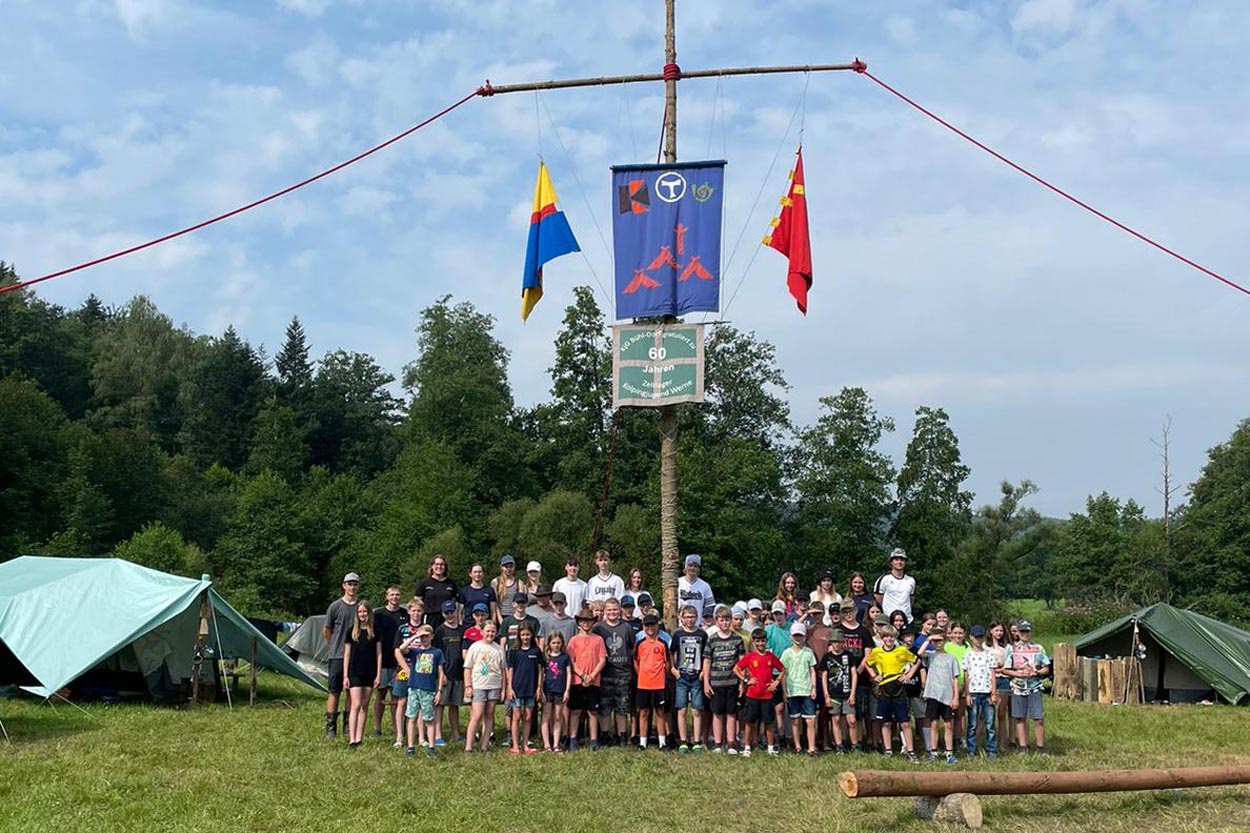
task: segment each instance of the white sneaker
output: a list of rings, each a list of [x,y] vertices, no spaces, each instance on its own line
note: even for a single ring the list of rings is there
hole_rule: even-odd
[[[748,758],[751,756],[751,749],[749,746],[743,748],[741,752],[741,757]]]
[[[730,746],[727,750],[727,754],[732,755],[738,755],[739,751],[736,747]]]
[[[404,748],[404,744],[400,741],[396,740],[393,744],[392,748],[396,749],[400,749]]]

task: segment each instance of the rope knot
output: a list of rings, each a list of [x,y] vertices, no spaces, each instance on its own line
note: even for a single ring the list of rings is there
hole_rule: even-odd
[[[852,70],[860,74],[864,74],[867,70],[867,64],[856,57],[851,64]]]
[[[494,96],[495,92],[488,78],[486,79],[483,85],[478,88],[476,94],[483,97],[489,97]]]
[[[681,71],[679,65],[675,63],[669,63],[664,65],[663,70],[663,79],[666,81],[677,81],[681,79]]]

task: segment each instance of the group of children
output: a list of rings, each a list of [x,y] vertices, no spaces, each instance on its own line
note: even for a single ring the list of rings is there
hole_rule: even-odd
[[[574,615],[568,615],[566,594],[541,583],[533,587],[538,617],[529,611],[529,593],[512,592],[508,614],[471,598],[466,624],[460,621],[463,600],[444,599],[434,627],[421,597],[413,597],[392,640],[395,670],[380,694],[391,693],[395,711],[395,747],[432,756],[449,742],[443,738],[444,715],[453,742],[467,751],[491,751],[497,705],[504,703],[510,754],[558,753],[614,745],[750,756],[754,750],[776,755],[785,749],[808,755],[874,750],[892,756],[897,739],[906,759],[955,762],[957,751],[996,758],[1010,718],[1019,750],[1028,751],[1027,724],[1032,722],[1036,753],[1045,754],[1041,684],[1051,665],[1027,621],[966,628],[942,611],[910,619],[910,610],[881,614],[879,596],[868,601],[831,594],[830,573],[822,574],[820,590],[802,597],[783,579],[767,614],[758,598],[729,607],[712,603],[710,588],[691,599],[698,566],[688,562],[677,627],[666,631],[647,593],[643,606],[628,591],[595,600],[591,591]],[[460,736],[460,706],[469,706],[469,724]],[[359,622],[368,622],[368,603],[358,602]],[[350,637],[360,651],[372,635]],[[396,594],[388,594],[387,610],[394,612]]]

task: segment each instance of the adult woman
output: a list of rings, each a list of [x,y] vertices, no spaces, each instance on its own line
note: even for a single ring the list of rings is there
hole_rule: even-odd
[[[512,597],[520,590],[521,586],[516,574],[516,564],[513,555],[504,555],[500,561],[500,574],[491,580],[490,587],[494,592],[496,597],[496,607],[492,610],[491,617],[497,624],[502,622],[503,617],[512,613],[513,609]]]
[[[826,611],[832,611],[832,617],[836,618],[840,615],[837,607],[843,599],[834,586],[834,575],[831,569],[826,568],[819,573],[817,587],[811,594],[811,600],[821,602]],[[829,612],[827,612],[823,620],[823,625],[832,626],[832,620]]]
[[[995,684],[998,702],[996,708],[998,736],[1000,745],[1005,748],[1010,742],[1012,735],[1008,734],[1009,723],[1010,679],[998,672],[1003,668],[1008,645],[1006,628],[1002,622],[993,621],[987,630],[986,649],[991,655],[991,663],[995,670]]]
[[[455,599],[457,590],[455,583],[450,580],[447,560],[442,554],[434,556],[428,567],[427,576],[418,582],[413,594],[415,598],[421,599],[424,604],[423,623],[436,627],[442,623],[442,606],[444,602]]]
[[[350,634],[344,644],[344,688],[349,691],[350,704],[348,734],[350,747],[358,747],[362,741],[371,691],[379,685],[381,668],[381,644],[374,631],[372,610],[368,602],[362,600],[357,604],[355,620]]]
[[[857,608],[861,624],[870,625],[872,620],[865,618],[869,608],[875,601],[875,597],[868,589],[866,580],[863,574],[859,572],[853,572],[848,585],[851,596]]]
[[[797,618],[800,614],[797,601],[797,578],[793,572],[784,572],[780,578],[774,600],[782,601],[786,606],[786,617],[788,622]]]
[[[460,615],[463,620],[468,618],[476,604],[484,604],[487,608],[487,615],[489,619],[495,619],[498,615],[498,598],[494,589],[484,584],[485,574],[483,565],[479,563],[474,563],[469,570],[470,584],[460,588],[457,594],[457,601],[460,606]]]
[[[646,591],[643,575],[640,569],[634,568],[628,574],[625,585],[625,593],[632,596],[637,599],[640,594]]]

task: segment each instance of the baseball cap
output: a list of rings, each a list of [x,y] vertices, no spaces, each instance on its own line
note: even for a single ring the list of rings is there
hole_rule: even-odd
[[[624,594],[619,601],[622,607],[627,606],[633,607],[637,605],[633,596],[629,594]]]
[[[702,617],[705,618],[714,617],[716,613],[717,605],[711,602],[707,602],[703,607],[702,612]]]
[[[826,609],[824,603],[817,599],[814,599],[809,602],[808,610],[818,610],[825,613]]]
[[[790,629],[791,636],[805,636],[807,632],[806,626],[801,622],[795,622]]]
[[[844,641],[845,637],[843,631],[840,629],[835,628],[830,631],[828,638],[830,642]]]
[[[773,602],[771,606],[771,612],[776,613],[786,613],[786,603],[779,599]]]
[[[552,603],[567,603],[567,599],[566,594],[561,591],[556,591],[551,593]]]
[[[905,551],[901,548],[894,548],[889,555],[888,560],[892,560],[896,558],[901,558],[908,561],[908,557]]]
[[[528,604],[529,600],[528,595],[524,592],[518,592],[514,595],[513,600],[514,604]]]
[[[653,598],[649,592],[644,591],[639,594],[637,598],[637,604],[641,605],[644,603],[653,603]]]
[[[755,610],[762,610],[763,606],[762,602],[757,598],[753,598],[748,601],[747,605],[748,611]]]
[[[488,606],[484,603],[479,602],[474,605],[471,612],[474,613],[481,612],[485,613],[489,612]]]
[[[1032,632],[1033,628],[1032,624],[1027,620],[1020,620],[1017,624],[1017,630],[1021,632],[1027,631]]]
[[[857,606],[852,600],[848,599],[844,599],[840,605],[840,609],[844,611],[849,610],[857,610]]]
[[[441,611],[444,613],[454,612],[457,608],[456,602],[451,600],[446,600],[441,606]]]
[[[684,564],[688,566],[692,565],[701,566],[701,556],[698,554],[689,554],[685,559]]]
[[[355,572],[350,572],[345,575],[343,579],[343,583],[353,582],[360,582],[360,576]]]
[[[980,625],[973,625],[969,631],[970,636],[975,637],[984,637],[986,633],[986,629]]]
[[[884,614],[877,614],[873,619],[874,625],[888,625],[890,622],[889,618]]]
[[[819,580],[830,579],[834,578],[834,574],[831,569],[825,568],[819,574]]]
[[[500,560],[500,565],[515,565],[515,559],[512,555],[508,554],[503,556]]]
[[[642,622],[643,626],[658,625],[659,623],[659,618],[654,614],[648,614],[643,617]]]
[[[584,608],[577,612],[574,618],[578,621],[594,621],[596,618],[595,614],[588,608]]]
[[[547,584],[540,584],[533,595],[538,596],[552,596],[553,594],[551,586]]]
[[[740,616],[745,618],[748,612],[748,610],[742,602],[736,602],[731,609],[731,614],[735,616]]]
[[[542,568],[540,563],[536,561],[530,561],[526,566],[526,572],[541,572]]]

